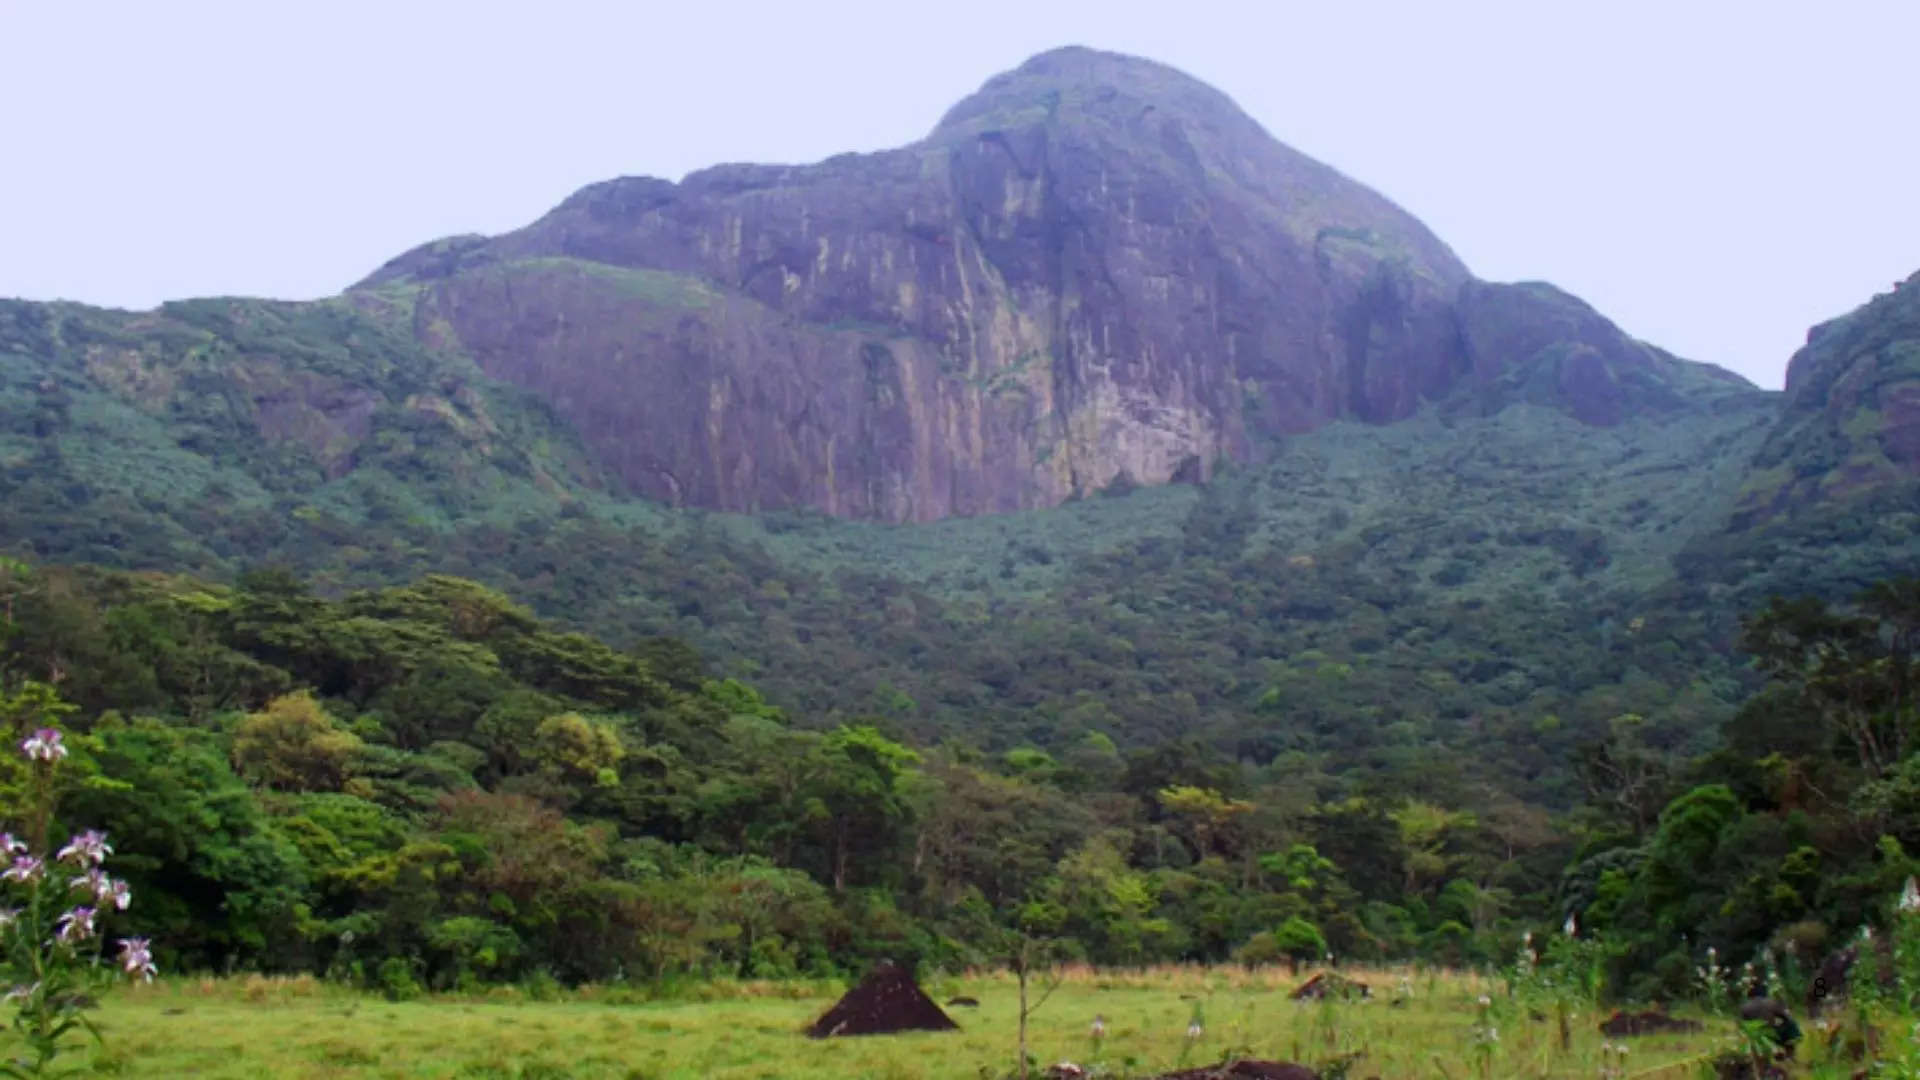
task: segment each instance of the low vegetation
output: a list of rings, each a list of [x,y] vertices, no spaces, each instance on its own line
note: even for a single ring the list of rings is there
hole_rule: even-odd
[[[304,978],[173,980],[118,997],[100,1014],[109,1042],[91,1061],[96,1072],[226,1078],[288,1077],[656,1078],[977,1080],[1013,1073],[1014,988],[1009,975],[933,979],[926,986],[941,1001],[960,994],[979,999],[979,1008],[954,1008],[962,1031],[812,1040],[799,1031],[837,998],[841,985],[725,984],[704,987],[699,999],[648,1000],[645,990],[596,985],[534,1001],[518,988],[397,1003],[372,999]],[[1286,994],[1297,981],[1273,970],[1171,968],[1118,973],[1074,971],[1032,1022],[1033,1076],[1064,1060],[1112,1077],[1141,1077],[1244,1057],[1298,1061],[1344,1069],[1349,1076],[1435,1077],[1504,1076],[1597,1076],[1614,1040],[1601,1036],[1591,1010],[1580,1013],[1570,1049],[1561,1050],[1551,1023],[1534,1022],[1503,1002],[1493,1052],[1476,1058],[1477,997],[1502,992],[1501,982],[1472,976],[1382,969],[1354,973],[1383,990],[1371,1001],[1293,1002]],[[1735,1026],[1725,1019],[1700,1034],[1633,1039],[1628,1062],[1635,1073],[1700,1059],[1728,1044]],[[1406,1006],[1390,1004],[1402,980],[1412,989]],[[1105,1035],[1096,1042],[1090,1031],[1096,1015],[1105,1019]],[[1195,1014],[1202,1017],[1202,1035],[1187,1038]]]

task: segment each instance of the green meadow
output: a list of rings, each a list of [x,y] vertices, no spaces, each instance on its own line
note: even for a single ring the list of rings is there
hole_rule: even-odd
[[[96,1015],[106,1043],[86,1058],[90,1075],[229,1078],[407,1078],[736,1080],[979,1080],[1014,1075],[1018,991],[1010,975],[929,981],[925,989],[938,1001],[962,994],[979,999],[979,1008],[952,1008],[962,1031],[812,1040],[799,1032],[839,996],[834,984],[718,983],[692,989],[709,1000],[646,1001],[618,988],[590,987],[547,1001],[530,1000],[517,989],[393,1002],[301,978],[176,979],[113,995]],[[1350,1077],[1591,1077],[1607,1075],[1596,1015],[1576,1015],[1571,1050],[1559,1051],[1555,1026],[1502,1003],[1500,984],[1468,975],[1387,971],[1361,973],[1380,996],[1368,1002],[1293,1002],[1287,992],[1300,981],[1280,971],[1170,968],[1128,973],[1073,971],[1032,1017],[1030,1038],[1036,1078],[1049,1065],[1067,1059],[1110,1077],[1147,1077],[1239,1057],[1302,1061],[1337,1077],[1341,1058]],[[1729,1045],[1733,1023],[1710,1019],[1703,1034],[1633,1038],[1625,1074],[1692,1076],[1703,1056]],[[1475,1043],[1481,993],[1492,995],[1496,1039]],[[1096,1048],[1089,1030],[1096,1014],[1106,1018],[1107,1035]],[[1204,1033],[1190,1044],[1186,1031],[1198,1010]],[[1389,1004],[1404,977],[1411,992],[1404,1005]]]

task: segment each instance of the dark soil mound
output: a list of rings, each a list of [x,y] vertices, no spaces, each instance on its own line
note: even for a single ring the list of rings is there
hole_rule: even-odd
[[[1307,1067],[1293,1063],[1257,1060],[1238,1060],[1227,1064],[1198,1068],[1165,1074],[1157,1080],[1318,1080],[1317,1074]]]
[[[918,987],[910,973],[895,964],[882,963],[805,1031],[810,1037],[821,1038],[830,1036],[880,1034],[911,1030],[957,1030],[958,1026]]]
[[[1702,1030],[1701,1024],[1695,1021],[1674,1018],[1656,1010],[1648,1010],[1638,1013],[1633,1013],[1617,1010],[1610,1018],[1599,1025],[1599,1030],[1607,1036],[1629,1036],[1668,1033],[1688,1033]]]
[[[1788,1074],[1782,1066],[1771,1062],[1756,1063],[1748,1055],[1735,1052],[1725,1052],[1712,1059],[1711,1064],[1714,1074],[1718,1080],[1786,1080]]]
[[[1315,975],[1291,994],[1292,1000],[1317,1000],[1330,995],[1346,998],[1359,997],[1370,997],[1370,989],[1366,984],[1332,972],[1322,972]]]

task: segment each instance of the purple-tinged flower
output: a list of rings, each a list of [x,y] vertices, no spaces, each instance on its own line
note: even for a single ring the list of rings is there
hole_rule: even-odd
[[[11,867],[0,873],[0,880],[11,880],[25,883],[38,880],[41,876],[45,867],[41,859],[21,854],[14,859]]]
[[[110,902],[120,910],[125,910],[130,902],[130,891],[126,882],[113,879],[97,867],[92,867],[85,874],[71,879],[69,888],[83,889],[93,894],[95,900],[103,904]]]
[[[113,852],[112,846],[106,843],[106,835],[96,830],[87,830],[72,839],[57,853],[56,858],[63,860],[72,859],[80,864],[97,866],[104,861],[105,857]]]
[[[41,728],[23,742],[20,747],[29,759],[50,762],[66,757],[69,753],[62,741],[62,734],[57,729]]]
[[[69,943],[85,939],[94,932],[95,908],[79,906],[59,917],[59,928],[56,936],[59,941]]]
[[[28,852],[28,846],[23,842],[18,840],[9,833],[0,832],[0,855],[7,855],[24,854]]]
[[[119,942],[120,953],[119,962],[125,972],[130,976],[142,976],[146,982],[151,982],[157,969],[152,960],[149,939],[143,938],[125,938]]]
[[[0,1002],[11,1002],[29,997],[38,989],[38,983],[33,984],[17,985],[12,988],[1,998]]]

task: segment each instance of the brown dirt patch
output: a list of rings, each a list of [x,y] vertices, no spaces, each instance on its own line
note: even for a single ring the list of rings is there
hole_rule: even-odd
[[[1633,1036],[1666,1033],[1692,1033],[1702,1031],[1702,1025],[1695,1021],[1671,1017],[1657,1010],[1648,1010],[1637,1013],[1616,1010],[1613,1015],[1599,1025],[1600,1032],[1609,1036]]]
[[[1293,1063],[1258,1060],[1238,1060],[1226,1064],[1199,1068],[1165,1074],[1157,1080],[1318,1080],[1317,1074],[1307,1067]]]

